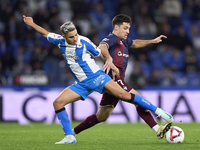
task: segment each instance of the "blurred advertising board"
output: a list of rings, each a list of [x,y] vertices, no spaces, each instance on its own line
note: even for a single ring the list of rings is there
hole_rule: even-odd
[[[18,122],[21,124],[27,124],[31,122],[44,122],[49,124],[54,122],[58,123],[58,121],[53,108],[53,103],[54,99],[58,96],[61,90],[57,89],[43,91],[39,90],[24,90],[20,91],[10,90],[4,90],[0,89],[0,122],[9,122],[11,121]],[[142,90],[138,92],[146,99],[153,103],[153,104],[162,108],[168,112],[174,115],[174,121],[177,122],[183,122],[183,123],[195,121],[200,123],[200,91],[198,90],[191,91],[189,90],[174,91],[164,90],[159,91],[155,90]],[[85,101],[80,100],[73,103],[67,105],[66,109],[72,121],[79,121],[83,120],[88,116],[93,114],[97,112],[102,95],[96,92],[90,94]],[[140,118],[137,113],[134,105],[124,102],[120,101],[109,118],[108,117],[107,123],[116,123],[135,122],[139,121],[144,122]],[[156,120],[159,119],[153,115]]]

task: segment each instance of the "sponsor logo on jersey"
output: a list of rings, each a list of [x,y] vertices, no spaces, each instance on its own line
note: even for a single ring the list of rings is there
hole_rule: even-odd
[[[68,59],[70,58],[75,59],[79,59],[78,55],[77,57],[75,51],[73,50],[71,51],[66,51],[65,54],[62,55]]]
[[[108,41],[110,39],[105,38],[101,41]]]
[[[62,36],[61,35],[53,34],[53,37],[56,38],[61,38]]]
[[[129,56],[128,54],[125,54],[120,51],[118,51],[118,56],[130,57]]]
[[[118,56],[122,56],[122,52],[120,50],[118,53]]]

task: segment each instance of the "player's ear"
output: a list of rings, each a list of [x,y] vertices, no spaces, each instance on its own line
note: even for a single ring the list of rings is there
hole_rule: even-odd
[[[114,27],[115,30],[118,30],[119,29],[119,25],[116,24]]]

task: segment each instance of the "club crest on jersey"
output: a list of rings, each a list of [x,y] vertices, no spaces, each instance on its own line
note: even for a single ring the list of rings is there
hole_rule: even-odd
[[[81,48],[82,47],[82,43],[80,43],[76,45],[78,46],[76,47]]]

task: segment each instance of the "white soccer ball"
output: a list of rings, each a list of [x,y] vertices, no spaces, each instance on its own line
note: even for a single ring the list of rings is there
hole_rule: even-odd
[[[183,130],[179,127],[175,126],[171,126],[170,130],[166,132],[165,138],[168,143],[182,143],[184,139],[184,134]]]

